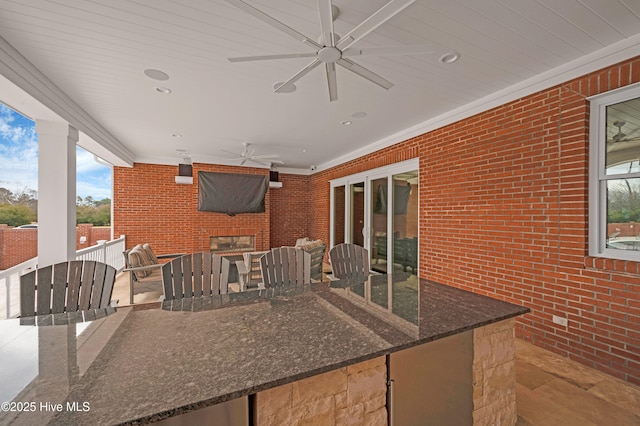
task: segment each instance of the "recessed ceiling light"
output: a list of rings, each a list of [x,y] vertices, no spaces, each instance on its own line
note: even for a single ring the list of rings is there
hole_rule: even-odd
[[[290,85],[285,86],[285,88],[275,93],[291,93],[296,91],[297,87],[293,84],[288,84]],[[274,90],[278,90],[280,86],[281,86],[285,83],[283,82],[278,82],[273,85]]]
[[[347,120],[343,121],[342,120],[341,124],[347,126],[351,125],[353,123],[350,121],[345,121]]]
[[[148,77],[155,80],[161,81],[165,81],[169,79],[169,78],[168,74],[156,69],[146,69],[145,71],[144,69],[144,74]]]
[[[183,136],[182,134],[178,133],[173,133],[171,136],[175,138],[182,138]]]
[[[460,58],[460,54],[457,52],[449,52],[449,53],[442,55],[439,59],[440,62],[444,64],[450,64],[455,62]]]
[[[367,114],[366,112],[356,112],[351,115],[353,118],[357,118],[359,119],[364,118],[368,115]]]
[[[160,86],[155,88],[156,91],[163,94],[168,94],[172,93],[171,89],[164,87]]]

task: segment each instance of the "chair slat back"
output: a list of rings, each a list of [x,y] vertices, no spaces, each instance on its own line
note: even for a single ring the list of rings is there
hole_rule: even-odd
[[[342,243],[332,248],[329,253],[329,258],[332,268],[332,272],[335,277],[341,279],[346,278],[367,277],[370,273],[368,251],[363,247],[354,244]]]
[[[260,258],[267,252],[249,252],[243,254],[244,261],[248,271],[248,274],[246,286],[249,287],[257,286],[261,285],[262,281],[262,276],[260,266]]]
[[[39,268],[24,275],[20,278],[21,310],[21,317],[50,314],[102,308],[110,306],[116,272],[115,268],[100,262],[84,260],[64,262]]]
[[[228,293],[229,260],[219,255],[206,252],[200,252],[181,256],[162,266],[162,276],[164,296],[165,300],[172,300]]]
[[[289,247],[275,248],[264,254],[260,259],[260,265],[262,276],[262,280],[266,288],[284,286],[307,284],[311,282],[310,271],[311,261],[311,257],[309,253],[297,248]]]

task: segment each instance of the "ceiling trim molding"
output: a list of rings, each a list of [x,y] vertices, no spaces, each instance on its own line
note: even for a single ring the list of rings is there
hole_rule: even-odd
[[[0,74],[19,88],[49,109],[78,130],[92,139],[112,154],[113,158],[103,158],[111,163],[115,161],[121,165],[133,166],[134,154],[112,135],[108,131],[61,90],[38,69],[4,39],[0,36]],[[40,117],[29,117],[35,119]],[[23,112],[28,115],[28,111]]]
[[[563,83],[640,55],[640,34],[633,36],[591,53],[563,65],[550,70],[455,109],[379,140],[362,148],[341,156],[331,161],[318,165],[316,172],[323,171],[377,151],[395,144],[432,131],[483,112]]]
[[[193,164],[197,163],[248,168],[270,170],[269,167],[259,165],[249,162],[243,165],[239,164],[238,160],[230,160],[215,158],[204,155],[191,155]],[[179,159],[158,158],[150,157],[138,157],[135,162],[140,163],[162,165],[173,165],[177,166],[180,162]],[[291,168],[278,165],[275,165],[273,169],[283,174],[305,175],[309,175],[313,173],[310,169],[295,168]]]

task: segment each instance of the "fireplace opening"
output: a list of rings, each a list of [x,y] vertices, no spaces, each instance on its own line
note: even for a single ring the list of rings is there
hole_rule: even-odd
[[[255,251],[255,239],[253,235],[246,235],[242,236],[210,236],[210,251],[213,253],[239,253]]]

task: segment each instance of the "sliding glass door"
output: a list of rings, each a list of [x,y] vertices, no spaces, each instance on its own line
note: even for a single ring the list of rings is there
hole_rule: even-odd
[[[366,247],[369,251],[371,268],[376,271],[383,272],[402,271],[417,275],[418,259],[418,232],[419,228],[418,201],[418,163],[416,159],[331,181],[331,247],[343,242],[352,243]]]

